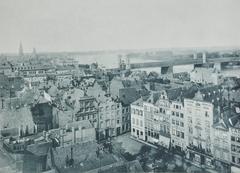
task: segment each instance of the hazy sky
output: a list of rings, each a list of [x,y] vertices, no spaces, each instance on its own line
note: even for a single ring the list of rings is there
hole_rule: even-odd
[[[149,48],[180,47],[190,47],[227,46],[240,46],[240,0],[0,0],[0,52],[17,52],[20,40],[21,40],[25,51],[31,51],[34,46],[39,51],[82,51],[87,50]]]

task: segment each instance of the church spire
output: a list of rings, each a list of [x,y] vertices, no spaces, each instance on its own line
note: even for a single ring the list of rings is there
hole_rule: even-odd
[[[34,48],[33,47],[32,58],[38,58],[37,55],[36,49]]]
[[[23,51],[22,42],[20,42],[19,49],[19,56],[23,56],[24,55]]]

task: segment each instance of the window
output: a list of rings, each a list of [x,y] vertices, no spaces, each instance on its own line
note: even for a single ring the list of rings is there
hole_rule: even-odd
[[[173,124],[175,124],[175,120],[173,118],[172,123]]]
[[[135,129],[133,127],[132,131],[135,132]]]
[[[136,114],[139,115],[139,110],[136,110]]]
[[[183,127],[184,127],[184,123],[182,122],[180,122],[180,126]]]
[[[233,136],[231,136],[231,141],[235,141],[235,137]]]
[[[180,113],[180,117],[183,118],[184,117],[183,113]]]
[[[236,146],[235,145],[231,145],[231,151],[235,151],[234,152],[236,151]]]
[[[140,133],[141,137],[143,134],[142,130]]]
[[[184,134],[185,133],[181,132],[181,138],[185,139],[184,138]]]
[[[172,113],[173,117],[175,114],[175,112],[173,110]]]
[[[121,123],[119,122],[121,121],[117,120],[117,124]]]
[[[235,156],[232,156],[232,162],[235,163],[236,161],[235,160]]]
[[[139,130],[137,130],[137,135],[139,135]]]
[[[205,113],[205,117],[209,117],[209,115],[207,111]]]
[[[172,135],[176,136],[174,135],[176,135],[176,130],[174,129],[172,129]]]
[[[236,141],[240,143],[240,138],[238,137],[237,136]]]
[[[180,132],[178,131],[176,131],[177,137],[180,137]]]
[[[179,125],[179,121],[176,121],[176,125]]]
[[[176,112],[176,116],[179,117],[179,112]]]

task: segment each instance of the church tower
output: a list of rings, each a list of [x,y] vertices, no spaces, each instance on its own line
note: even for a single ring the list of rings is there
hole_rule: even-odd
[[[23,50],[22,43],[20,41],[19,50],[19,54],[17,55],[22,56],[24,55]]]

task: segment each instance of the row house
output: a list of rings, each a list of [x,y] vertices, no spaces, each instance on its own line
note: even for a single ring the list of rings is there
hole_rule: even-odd
[[[239,167],[240,167],[240,116],[238,115],[234,116],[229,119],[229,130],[231,141],[230,139],[231,145],[231,158],[230,160],[232,165]]]
[[[222,165],[227,171],[230,165],[239,166],[240,162],[239,152],[240,147],[239,124],[239,112],[230,111],[225,99],[221,98],[222,89],[215,88],[214,90],[208,89],[199,90],[193,94],[186,94],[190,90],[165,90],[156,92],[152,92],[148,98],[141,98],[131,104],[131,135],[136,138],[156,145],[160,145],[167,148],[170,146],[173,149],[179,151],[186,156],[187,159],[200,166],[203,166],[222,169]]]
[[[172,101],[170,106],[171,110],[170,123],[171,121],[171,131],[170,129],[171,135],[171,141],[172,147],[173,147],[178,151],[184,151],[184,150],[186,147],[186,142],[185,125],[184,108],[183,103],[181,98],[177,98],[177,99]]]
[[[94,127],[97,127],[98,109],[96,99],[92,96],[82,96],[84,97],[80,97],[76,102],[76,105],[74,109],[75,109],[75,120],[78,121],[85,120],[89,120],[92,125],[93,123]]]
[[[215,116],[218,115],[218,119],[216,123],[214,123],[213,128],[213,154],[215,161],[215,167],[218,168],[218,167],[220,168],[222,164],[229,165],[231,164],[231,149],[230,144],[231,142],[227,119],[224,117],[226,117],[219,108],[215,115]]]
[[[147,140],[147,135],[145,135],[145,120],[143,106],[143,98],[141,98],[131,104],[131,135],[136,138],[142,140]]]
[[[185,114],[186,134],[187,140],[186,138],[187,146],[186,155],[188,159],[200,165],[204,165],[211,166],[212,164],[212,158],[213,144],[212,146],[213,134],[211,128],[213,125],[213,111],[214,107],[212,103],[205,102],[201,93],[198,91],[193,99],[184,99]]]
[[[99,119],[98,118],[99,124],[99,133],[101,139],[104,138],[106,139],[110,137],[116,136],[121,134],[121,130],[122,118],[121,113],[122,109],[121,104],[118,100],[115,100],[109,95],[104,97],[106,98],[98,103],[99,111],[98,113]]]
[[[142,81],[133,81],[127,80],[124,78],[115,78],[111,80],[109,87],[110,94],[111,94],[113,98],[119,98],[120,102],[121,100],[122,108],[122,124],[121,131],[122,133],[129,132],[131,129],[131,104],[140,98],[140,97],[145,95],[146,94],[146,90],[144,86]]]
[[[164,90],[150,93],[152,94],[149,97],[145,99],[142,98],[132,104],[131,107],[132,115],[131,113],[132,120],[131,124],[132,128],[131,132],[133,136],[146,141],[150,143],[162,146],[166,148],[169,148],[171,142],[171,134],[175,135],[177,139],[178,138],[184,137],[184,133],[182,133],[175,127],[171,127],[171,122],[174,122],[174,126],[179,126],[184,125],[177,120],[177,116],[183,119],[182,111],[176,111],[176,109],[180,109],[177,102],[175,102],[175,106],[172,107],[171,100],[175,100],[175,97],[180,94],[179,89],[172,89],[170,90]],[[174,138],[172,141],[177,145],[179,140]],[[177,114],[175,118],[172,118],[173,114]],[[144,129],[143,133],[140,132]],[[140,112],[143,110],[143,113]],[[182,147],[182,145],[179,146]]]
[[[168,148],[170,143],[170,104],[169,104],[166,92],[162,91],[164,92],[153,92],[146,102],[144,102],[144,110],[146,125],[147,141],[148,141],[152,143],[156,143],[158,145],[164,146],[164,147]]]
[[[101,138],[101,139],[119,135],[122,133],[122,105],[119,99],[120,98],[114,98],[109,92],[108,86],[108,82],[104,81],[94,81],[93,85],[88,87],[87,91],[87,95],[92,96],[95,98],[98,105],[98,119],[99,125],[98,123],[99,130],[99,134],[96,136]]]

